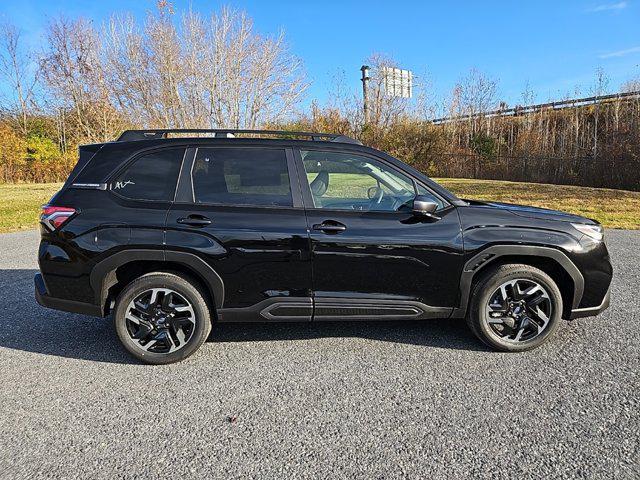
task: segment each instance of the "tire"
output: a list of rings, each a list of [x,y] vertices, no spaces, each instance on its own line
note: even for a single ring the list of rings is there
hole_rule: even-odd
[[[178,362],[187,358],[200,348],[207,338],[211,329],[210,311],[204,294],[198,284],[187,277],[171,273],[158,272],[143,275],[126,286],[117,298],[113,316],[114,327],[121,342],[127,351],[137,359],[150,364],[168,364]]]
[[[505,264],[493,268],[482,274],[473,287],[466,319],[468,325],[473,332],[483,343],[496,350],[508,352],[517,352],[530,350],[539,346],[555,333],[560,324],[563,306],[561,294],[558,287],[551,277],[541,270],[527,264]]]

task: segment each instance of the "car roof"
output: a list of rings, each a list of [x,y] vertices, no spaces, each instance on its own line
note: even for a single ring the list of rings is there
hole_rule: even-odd
[[[199,129],[159,129],[127,130],[122,133],[116,141],[120,142],[153,139],[168,139],[170,135],[206,134],[210,138],[238,138],[237,135],[245,135],[260,136],[266,139],[275,136],[284,137],[290,139],[293,137],[303,137],[315,141],[326,141],[357,144],[362,145],[361,142],[345,135],[331,133],[300,131],[275,130],[235,129]]]

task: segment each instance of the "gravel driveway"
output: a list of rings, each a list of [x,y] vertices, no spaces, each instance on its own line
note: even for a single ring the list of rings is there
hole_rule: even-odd
[[[607,241],[616,267],[611,308],[601,316],[565,323],[549,344],[526,354],[506,354],[487,351],[458,320],[416,322],[224,325],[215,327],[211,338],[193,358],[181,364],[154,367],[134,363],[120,346],[109,321],[44,309],[33,301],[33,287],[38,237],[35,232],[0,235],[0,289],[5,307],[0,314],[0,477],[5,478],[62,477],[66,478],[163,477],[190,478],[459,478],[464,477],[521,478],[639,478],[640,256],[640,232],[607,231]]]

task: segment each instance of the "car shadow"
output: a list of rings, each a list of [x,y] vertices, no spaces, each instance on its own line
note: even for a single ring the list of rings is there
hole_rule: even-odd
[[[462,350],[485,351],[489,350],[469,331],[463,319],[430,319],[417,321],[364,321],[275,323],[222,323],[215,326],[208,340],[210,342],[251,342],[308,340],[319,338],[364,338],[372,340],[408,344],[429,347]]]
[[[38,305],[34,297],[34,276],[38,271],[34,269],[1,269],[0,274],[0,288],[6,300],[5,306],[0,312],[0,347],[36,353],[84,360],[117,363],[139,363],[129,356],[120,343],[109,319],[103,319],[49,309]]]
[[[127,354],[119,341],[109,318],[103,319],[48,309],[37,304],[34,298],[33,276],[38,272],[34,269],[0,269],[0,290],[4,292],[5,307],[0,313],[0,347],[36,353],[84,360],[115,363],[134,364],[138,362]],[[241,342],[290,341],[323,338],[353,337],[439,348],[466,350],[487,350],[470,332],[462,320],[443,319],[419,321],[353,321],[337,322],[216,324],[208,341],[214,343]]]

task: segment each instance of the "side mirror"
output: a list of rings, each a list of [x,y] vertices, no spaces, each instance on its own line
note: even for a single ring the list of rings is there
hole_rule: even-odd
[[[414,215],[426,217],[438,220],[441,218],[434,214],[438,208],[438,204],[434,202],[427,196],[417,195],[413,201],[412,211]]]

